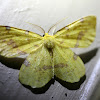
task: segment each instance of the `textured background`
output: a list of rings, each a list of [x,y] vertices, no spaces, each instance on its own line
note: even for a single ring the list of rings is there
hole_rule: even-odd
[[[72,22],[82,17],[90,15],[94,15],[97,16],[97,31],[96,38],[94,42],[89,48],[81,49],[73,49],[82,59],[84,61],[86,69],[86,76],[83,77],[80,81],[80,82],[73,84],[66,83],[58,79],[54,80],[53,79],[44,87],[40,89],[32,89],[29,87],[23,86],[18,80],[18,75],[20,67],[24,60],[25,59],[14,58],[16,59],[8,59],[0,56],[0,100],[5,100],[3,99],[12,100],[19,100],[23,98],[23,99],[28,100],[65,100],[100,100],[99,95],[98,96],[100,89],[99,90],[100,76],[100,48],[99,50],[100,44],[99,46],[100,40],[99,41],[100,35],[99,36],[100,29],[100,11],[99,13],[100,5],[100,1],[98,0],[0,0],[0,25],[7,25],[28,30],[35,32],[37,32],[40,34],[33,26],[27,24],[26,22],[30,22],[31,23],[36,24],[44,28],[46,32],[47,32],[50,27],[51,26],[61,19],[62,19],[67,16],[68,18],[64,21],[58,25],[57,29],[59,29]]]

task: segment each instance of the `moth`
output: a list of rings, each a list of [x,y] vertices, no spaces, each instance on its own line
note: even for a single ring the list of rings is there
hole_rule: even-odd
[[[83,63],[79,56],[78,57],[75,53],[74,54],[70,48],[79,48],[88,47],[94,40],[96,33],[96,17],[94,16],[87,16],[85,17],[80,19],[68,25],[57,31],[54,35],[49,35],[48,33],[50,32],[44,34],[44,37],[37,34],[33,32],[16,28],[8,26],[0,26],[0,55],[1,55],[8,58],[19,57],[17,56],[28,54],[28,55],[25,60],[20,69],[19,76],[19,81],[23,84],[31,86],[33,88],[39,88],[45,86],[54,76],[54,75],[60,79],[66,82],[74,83],[79,81],[81,77],[85,75],[85,68]]]

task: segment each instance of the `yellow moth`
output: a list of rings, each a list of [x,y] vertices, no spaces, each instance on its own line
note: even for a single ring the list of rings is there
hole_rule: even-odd
[[[74,53],[68,48],[79,48],[88,47],[94,40],[96,32],[96,17],[94,16],[88,16],[83,18],[82,18],[66,26],[55,33],[55,35],[52,35],[52,36],[47,33],[45,33],[44,37],[41,36],[33,32],[12,27],[8,26],[0,26],[0,54],[5,57],[11,58],[21,56],[19,55],[23,55],[28,54],[28,55],[25,60],[20,69],[19,75],[19,79],[22,84],[28,85],[32,87],[33,88],[37,88],[45,86],[54,76],[54,75],[64,81],[72,83],[77,82],[79,81],[81,77],[85,75],[85,68],[83,63],[79,56],[78,56]]]

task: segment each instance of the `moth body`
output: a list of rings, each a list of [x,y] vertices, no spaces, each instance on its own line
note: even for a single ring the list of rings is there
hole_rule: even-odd
[[[47,33],[46,32],[44,37],[43,37],[44,39],[44,43],[47,48],[50,49],[54,48],[54,36],[52,36]]]

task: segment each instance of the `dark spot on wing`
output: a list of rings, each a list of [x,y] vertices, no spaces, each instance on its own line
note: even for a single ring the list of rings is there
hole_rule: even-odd
[[[74,53],[73,57],[75,61],[76,59],[77,61],[77,58],[78,56]]]
[[[25,34],[29,34],[29,31],[27,30],[26,29]]]
[[[20,55],[23,55],[28,54],[26,52],[22,51],[19,52]]]
[[[10,39],[7,44],[8,45],[10,45],[14,43],[15,42],[11,39]]]
[[[37,43],[36,45],[33,46],[38,47]]]
[[[64,42],[65,41],[61,41],[60,44],[63,44]]]
[[[24,65],[27,67],[31,65],[30,64],[28,60],[27,59],[24,61]]]
[[[52,69],[52,66],[43,66],[44,71],[45,70],[50,69]]]
[[[53,67],[58,68],[60,67],[61,68],[69,66],[66,64],[61,63],[59,64],[58,64]]]
[[[81,17],[80,22],[84,22],[84,18],[82,18]]]
[[[6,30],[10,30],[10,26],[5,26],[6,28]]]
[[[79,47],[79,42],[77,41],[75,45],[75,48]]]
[[[70,30],[69,29],[68,25],[67,27],[65,27],[66,30]]]
[[[14,43],[12,46],[13,48],[17,48],[18,47],[17,44]]]
[[[81,40],[84,35],[85,34],[81,31],[78,36],[77,39],[77,40]]]
[[[66,34],[67,39],[69,36],[69,34]]]
[[[21,50],[17,48],[17,50],[18,54],[23,55],[28,54],[26,52],[22,51]]]
[[[10,45],[14,48],[18,47],[16,43],[11,39],[7,42],[7,45]]]
[[[2,40],[2,42],[6,42],[6,40]]]

